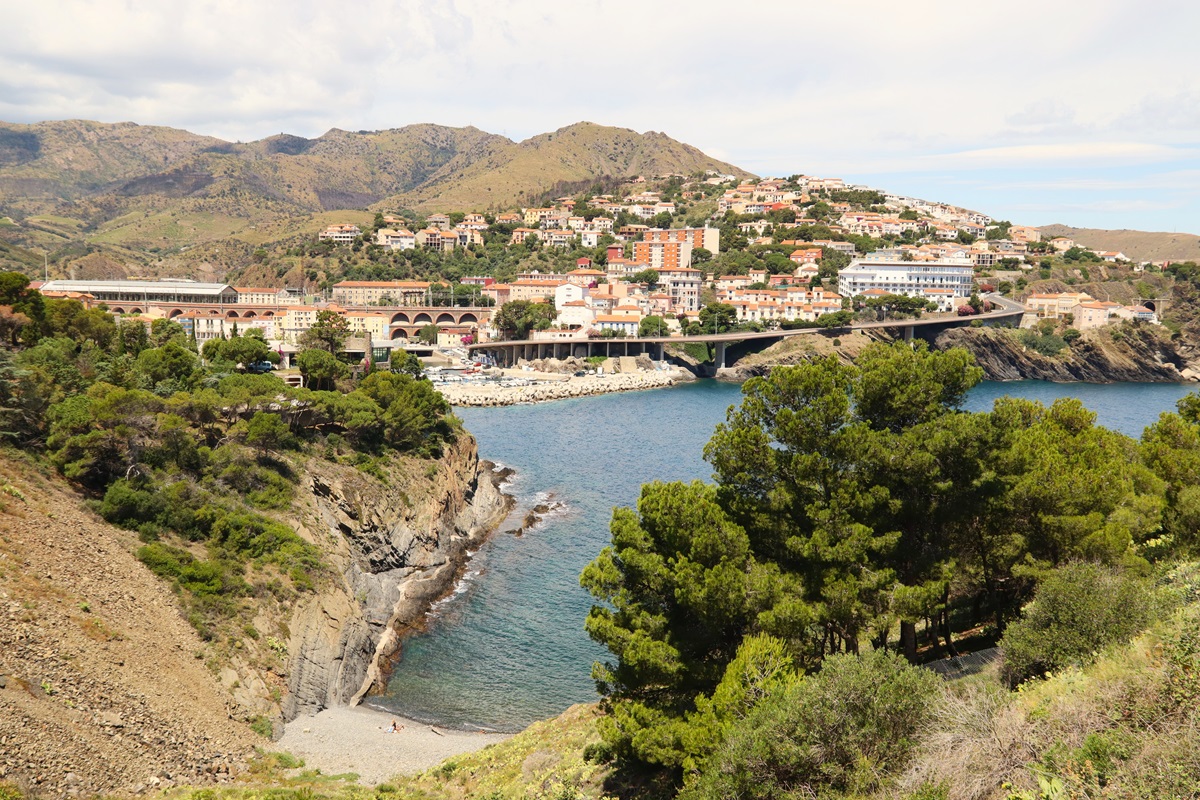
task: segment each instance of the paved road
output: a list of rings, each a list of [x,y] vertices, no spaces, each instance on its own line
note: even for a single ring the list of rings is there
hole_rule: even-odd
[[[1026,312],[1023,305],[997,295],[988,295],[987,299],[1001,307],[995,311],[971,317],[948,317],[857,323],[840,328],[805,328],[789,330],[774,330],[758,332],[731,332],[682,337],[634,337],[606,340],[599,339],[586,341],[637,342],[657,344],[676,344],[692,342],[706,343],[729,342],[763,339],[772,339],[837,330],[860,330],[950,325],[965,326],[976,320],[984,321],[1006,319]],[[468,345],[468,350],[483,349],[498,346],[541,345],[560,343],[578,343],[585,340],[575,339],[557,340],[528,340],[506,341]]]

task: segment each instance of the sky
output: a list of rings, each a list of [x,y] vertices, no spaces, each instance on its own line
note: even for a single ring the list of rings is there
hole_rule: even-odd
[[[247,141],[283,132],[312,138],[332,128],[375,130],[423,122],[476,127],[518,140],[583,120],[669,135],[757,174],[834,176],[890,191],[963,205],[1016,223],[1200,232],[1200,4],[1190,0],[1010,0],[1006,3],[932,0],[744,0],[740,4],[707,0],[353,0],[344,3],[310,0],[0,0],[0,120],[22,123],[73,118],[172,126],[233,141]]]

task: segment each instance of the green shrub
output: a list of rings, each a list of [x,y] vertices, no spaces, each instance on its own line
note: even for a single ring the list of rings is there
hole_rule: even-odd
[[[1092,563],[1082,562],[1058,568],[1042,582],[1032,603],[1026,610],[1024,618],[1010,625],[1000,643],[1004,656],[1002,674],[1011,686],[1055,670],[1089,661],[1098,651],[1111,644],[1128,641],[1148,624],[1154,611],[1155,597],[1152,584],[1147,580],[1123,570]]]
[[[1029,329],[1024,329],[1018,332],[1018,337],[1023,346],[1047,357],[1055,356],[1067,347],[1066,341],[1060,336],[1054,333],[1042,333]]]
[[[274,729],[272,721],[264,715],[258,715],[250,723],[251,730],[266,738],[272,738],[274,733]]]
[[[696,782],[681,796],[716,800],[731,797],[750,799],[824,795],[836,792],[859,794],[874,790],[888,776],[906,767],[924,727],[930,722],[941,688],[941,680],[932,672],[910,666],[898,655],[875,651],[862,656],[838,655],[826,659],[819,673],[769,693],[746,717],[735,725]]]

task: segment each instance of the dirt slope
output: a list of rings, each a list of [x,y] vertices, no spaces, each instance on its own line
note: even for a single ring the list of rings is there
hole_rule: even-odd
[[[1045,238],[1065,236],[1088,248],[1122,252],[1134,261],[1200,260],[1200,236],[1189,233],[1169,232],[1152,232],[1120,229],[1116,230],[1074,228],[1063,225],[1052,225],[1039,228]]]
[[[203,644],[192,627],[182,618],[170,590],[135,560],[136,536],[105,524],[81,507],[79,499],[57,479],[43,474],[17,457],[0,453],[0,736],[0,777],[46,794],[87,794],[225,779],[252,755],[252,745],[269,743],[229,716],[228,698],[202,657]]]

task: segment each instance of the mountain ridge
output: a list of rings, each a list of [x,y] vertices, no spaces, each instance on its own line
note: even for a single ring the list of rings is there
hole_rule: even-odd
[[[458,128],[425,123],[374,131],[352,132],[334,128],[313,139],[282,133],[246,143],[235,143],[174,128],[65,119],[24,125],[0,121],[0,210],[19,215],[51,212],[64,204],[85,203],[91,219],[110,218],[120,212],[144,209],[148,198],[197,201],[221,211],[240,201],[305,213],[381,205],[453,211],[510,205],[523,197],[532,197],[559,182],[612,176],[629,179],[645,172],[688,172],[711,169],[749,178],[749,173],[657,132],[644,133],[582,122],[517,142],[472,126]]]

